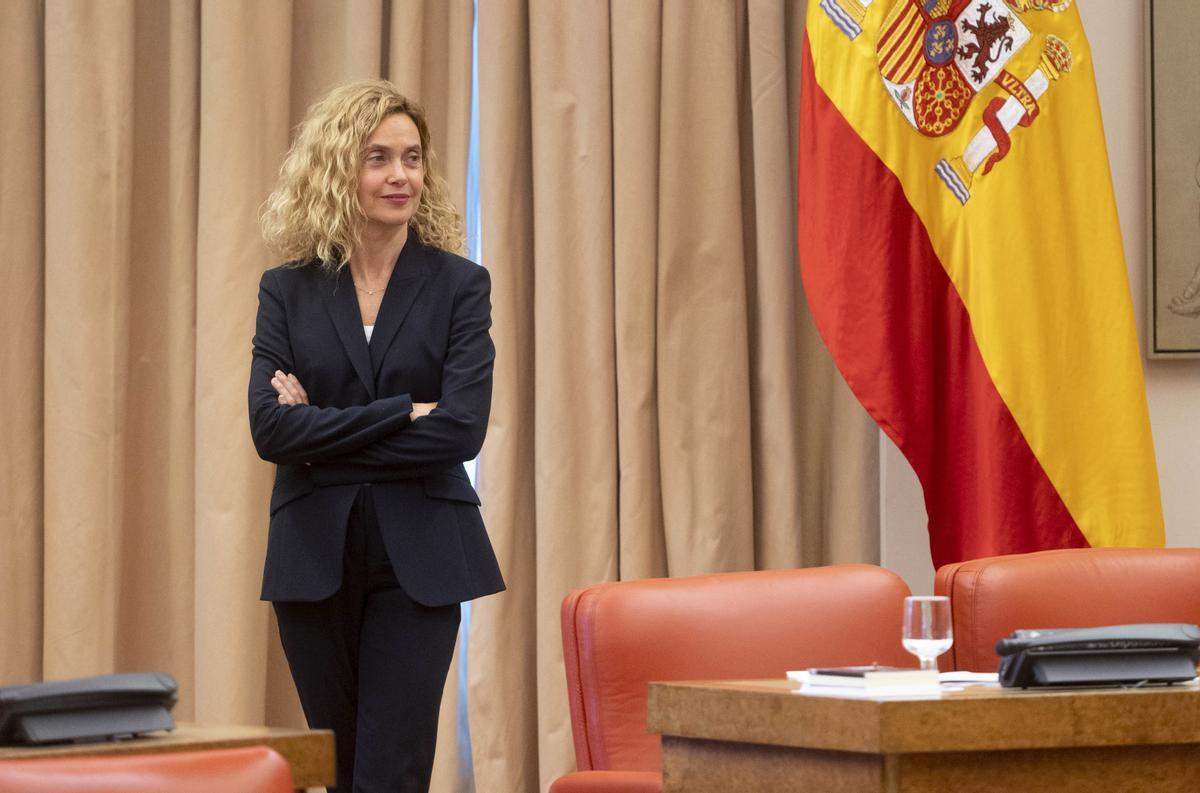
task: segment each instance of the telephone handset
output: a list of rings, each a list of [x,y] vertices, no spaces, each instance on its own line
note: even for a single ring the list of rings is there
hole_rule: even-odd
[[[1200,626],[1181,623],[1155,623],[1084,628],[1033,630],[1019,630],[996,643],[996,652],[1000,656],[999,677],[1002,685],[1008,687],[1109,685],[1180,682],[1196,678],[1200,655]]]

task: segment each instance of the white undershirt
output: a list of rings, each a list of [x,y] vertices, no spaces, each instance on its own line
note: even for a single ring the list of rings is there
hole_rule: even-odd
[[[364,325],[363,327],[368,343],[370,342],[373,332],[375,325]]]

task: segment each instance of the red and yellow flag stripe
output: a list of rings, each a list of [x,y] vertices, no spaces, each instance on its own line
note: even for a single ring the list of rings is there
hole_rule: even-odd
[[[1134,322],[1088,46],[1076,10],[1067,2],[954,2],[943,17],[921,12],[917,0],[876,0],[866,8],[854,39],[822,4],[810,3],[801,104],[799,233],[802,274],[814,318],[848,384],[915,468],[924,488],[935,564],[980,556],[1060,547],[1163,544],[1162,512]],[[916,74],[894,72],[886,83],[879,42],[904,14],[916,13],[926,32],[935,24],[956,24],[958,67],[923,56]],[[959,68],[956,79],[985,83],[953,109],[962,119],[949,133],[922,134],[913,88],[946,68]],[[1019,46],[989,61],[970,48],[1004,26]]]

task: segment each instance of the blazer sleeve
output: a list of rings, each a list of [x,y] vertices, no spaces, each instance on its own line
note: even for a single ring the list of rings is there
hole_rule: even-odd
[[[340,456],[373,443],[405,427],[410,421],[412,402],[408,394],[375,400],[367,405],[339,408],[304,405],[279,405],[277,393],[270,382],[276,370],[295,371],[284,304],[274,271],[267,271],[261,281],[249,387],[249,408],[251,432],[258,455],[268,461],[284,464],[314,463]]]
[[[454,297],[447,350],[442,369],[441,394],[436,408],[429,414],[378,440],[312,467],[313,480],[318,484],[335,484],[348,477],[374,481],[424,476],[470,460],[478,455],[485,436],[491,401],[494,346],[490,337],[490,277],[485,267],[473,266]]]

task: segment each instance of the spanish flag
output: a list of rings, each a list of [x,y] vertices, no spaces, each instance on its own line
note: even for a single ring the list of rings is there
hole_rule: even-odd
[[[815,323],[851,389],[912,465],[923,485],[935,566],[970,558],[1064,547],[1163,545],[1163,520],[1140,358],[1088,42],[1072,0],[811,0],[807,19],[799,142],[799,251],[804,284]]]

